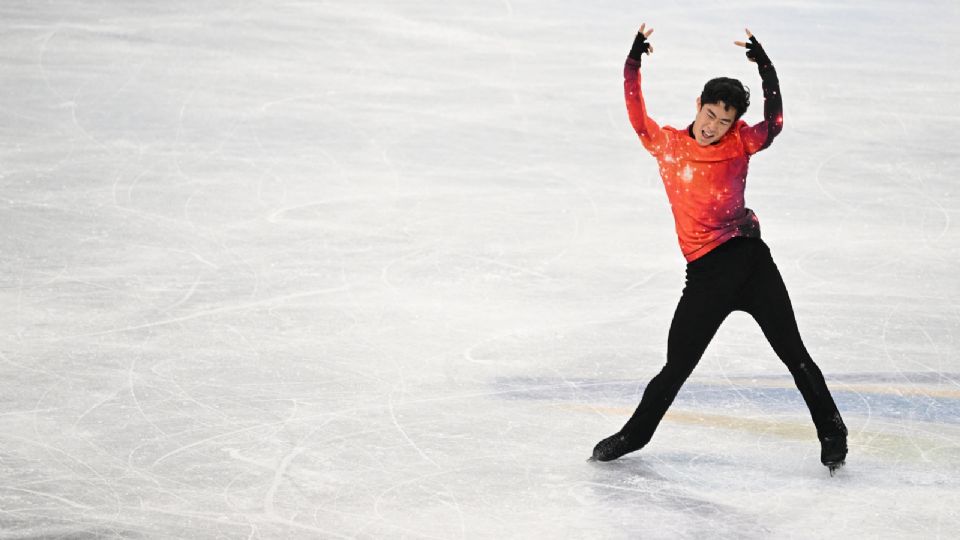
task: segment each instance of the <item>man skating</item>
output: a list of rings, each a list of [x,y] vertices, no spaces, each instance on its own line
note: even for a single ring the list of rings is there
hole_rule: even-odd
[[[685,130],[659,125],[648,116],[642,95],[640,70],[642,55],[654,52],[647,39],[653,31],[642,24],[624,66],[624,91],[629,118],[644,147],[656,158],[675,220],[680,247],[687,262],[686,283],[669,329],[666,366],[647,385],[637,409],[619,432],[597,443],[592,454],[596,461],[611,461],[648,444],[662,418],[725,318],[733,311],[746,311],[756,320],[768,341],[790,372],[808,407],[821,442],[821,462],[833,472],[845,462],[847,430],[820,371],[804,347],[785,285],[766,244],[760,238],[759,218],[744,203],[745,184],[750,156],[768,147],[783,127],[782,102],[777,75],[772,63],[755,37],[747,30],[748,42],[734,42],[745,49],[749,60],[757,63],[764,93],[764,120],[752,127],[740,119],[749,105],[749,92],[735,79],[719,78],[709,81],[696,101],[697,111],[694,121]]]

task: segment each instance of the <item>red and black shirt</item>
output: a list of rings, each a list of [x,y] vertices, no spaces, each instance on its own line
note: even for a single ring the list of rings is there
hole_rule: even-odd
[[[640,61],[628,58],[624,68],[624,93],[630,120],[644,147],[656,158],[675,221],[680,247],[687,262],[692,262],[733,237],[760,237],[759,218],[745,205],[744,196],[749,160],[752,155],[767,147],[782,128],[782,105],[776,73],[770,64],[761,67],[765,102],[764,120],[752,127],[740,119],[718,142],[705,147],[699,146],[687,128],[661,127],[648,116],[641,91]]]

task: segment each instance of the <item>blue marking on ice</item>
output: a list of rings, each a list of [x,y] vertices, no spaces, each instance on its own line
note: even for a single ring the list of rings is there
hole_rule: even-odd
[[[618,380],[521,378],[497,378],[493,383],[502,398],[522,400],[603,403],[630,406],[638,404],[645,386],[645,381]],[[938,423],[960,424],[960,398],[915,394],[901,395],[894,393],[896,386],[891,384],[886,391],[869,392],[862,389],[852,391],[834,387],[831,391],[839,409],[846,415],[859,415]],[[806,407],[798,390],[794,388],[777,388],[744,386],[750,382],[737,380],[726,386],[688,381],[681,390],[674,403],[681,406],[734,409],[750,405],[772,412],[806,411]],[[786,386],[793,382],[789,379],[782,379]]]

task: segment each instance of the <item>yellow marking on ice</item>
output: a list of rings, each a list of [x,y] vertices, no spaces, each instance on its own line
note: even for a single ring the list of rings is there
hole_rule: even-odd
[[[834,385],[839,389],[861,393],[888,394],[907,396],[941,397],[945,398],[960,399],[960,390],[944,388],[904,387],[879,386],[862,384],[860,385],[848,385],[838,384]]]
[[[960,462],[960,448],[953,444],[954,438],[949,437],[937,438],[930,432],[896,434],[876,431],[854,430],[849,436],[848,444],[851,454],[862,453],[876,455],[886,458],[913,459],[928,462],[938,459],[954,463]],[[665,421],[678,424],[717,427],[747,432],[768,434],[785,439],[803,441],[816,440],[816,432],[811,422],[795,422],[780,420],[769,420],[698,412],[687,410],[670,409],[664,417]],[[555,406],[559,408],[583,412],[598,412],[626,418],[633,413],[635,406],[625,407],[597,406],[586,404],[568,403]]]
[[[780,421],[765,420],[672,409],[667,412],[664,419],[671,422],[689,425],[702,425],[753,432],[769,433],[784,438],[800,440],[805,440],[816,437],[814,428],[810,425]],[[630,416],[636,407],[604,407],[581,404],[568,404],[565,408],[581,411],[594,411],[614,415]]]
[[[828,376],[827,384],[831,389],[866,394],[880,394],[906,396],[941,397],[945,398],[960,399],[960,389],[954,388],[911,386],[894,386],[878,384],[853,384],[831,383]],[[725,386],[733,388],[740,387],[791,389],[797,390],[792,380],[783,381],[771,380],[731,379],[732,380],[698,381],[691,380],[691,383],[720,387]]]

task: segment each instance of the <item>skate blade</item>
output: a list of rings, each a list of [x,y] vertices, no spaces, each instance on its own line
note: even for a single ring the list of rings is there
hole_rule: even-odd
[[[830,477],[834,477],[837,471],[838,470],[845,465],[845,461],[840,461],[842,462],[830,463],[826,464],[827,468],[828,466]]]

